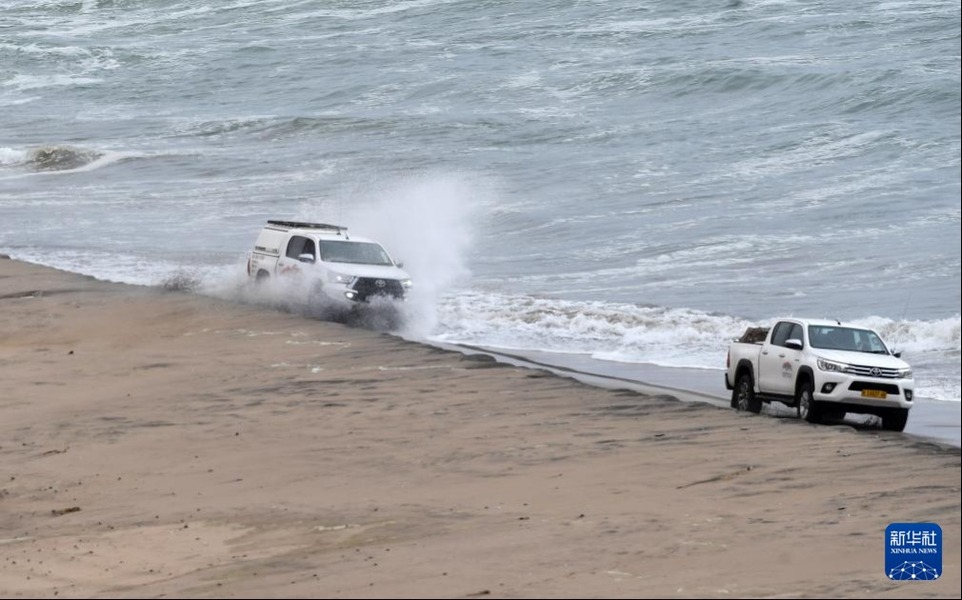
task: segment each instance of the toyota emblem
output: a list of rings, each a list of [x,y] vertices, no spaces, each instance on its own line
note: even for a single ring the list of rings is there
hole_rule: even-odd
[[[375,282],[376,287],[380,288],[384,288],[386,286],[386,282],[382,279],[377,279]]]
[[[882,370],[877,367],[873,367],[870,372],[872,376],[877,377],[881,376],[881,371]]]

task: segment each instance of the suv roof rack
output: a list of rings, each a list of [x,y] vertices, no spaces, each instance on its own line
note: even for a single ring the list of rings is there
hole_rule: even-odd
[[[339,236],[342,232],[347,233],[347,227],[321,223],[315,223],[291,221],[269,220],[267,222],[269,226],[287,229],[295,228],[306,229],[316,229],[332,231],[336,232]]]

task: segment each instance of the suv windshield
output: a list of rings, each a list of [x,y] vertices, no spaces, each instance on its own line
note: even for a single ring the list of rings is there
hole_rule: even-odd
[[[815,348],[885,354],[889,353],[881,339],[873,331],[860,329],[836,326],[822,326],[810,325],[808,329],[811,346]]]
[[[379,244],[361,242],[320,240],[320,255],[322,261],[331,262],[390,266],[394,264],[383,248]]]

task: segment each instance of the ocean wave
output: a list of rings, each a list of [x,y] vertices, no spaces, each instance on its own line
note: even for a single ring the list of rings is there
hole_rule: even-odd
[[[375,130],[387,131],[396,125],[392,120],[334,116],[296,116],[250,115],[211,121],[189,122],[177,127],[174,135],[186,137],[229,137],[237,135],[249,135],[262,139],[272,140],[314,133],[323,133],[330,134],[348,131],[356,133]]]
[[[89,165],[104,158],[105,152],[94,150],[62,145],[48,145],[39,147],[22,149],[10,148],[0,148],[0,165],[8,167],[21,167],[34,172],[61,171],[75,170]]]
[[[0,167],[6,167],[10,171],[3,174],[0,179],[13,179],[31,176],[85,172],[99,169],[128,160],[139,158],[145,158],[150,156],[142,153],[110,151],[64,145],[53,144],[37,147],[20,149],[4,147],[0,148]]]
[[[476,291],[464,291],[446,298],[439,307],[438,326],[431,339],[439,342],[467,344],[505,349],[579,353],[600,360],[702,369],[724,369],[728,343],[750,326],[770,326],[775,319],[754,322],[732,316],[689,309],[602,302],[575,301]],[[885,318],[874,316],[853,320],[853,324],[876,329],[891,346],[899,348],[916,370],[920,396],[942,400],[959,401],[960,315],[929,321]]]
[[[44,46],[34,42],[22,45],[3,42],[5,43],[0,43],[0,51],[30,55],[46,56],[51,55],[58,58],[83,57],[90,56],[90,50],[77,46]]]
[[[27,157],[24,163],[29,169],[36,171],[64,171],[75,170],[89,165],[103,158],[106,154],[96,150],[79,148],[70,146],[51,145],[33,149],[27,152]]]
[[[101,83],[103,79],[95,77],[88,77],[80,75],[59,74],[43,75],[20,75],[15,75],[15,76],[3,83],[4,86],[8,86],[20,91],[24,91],[55,87],[79,87],[88,86]]]
[[[912,320],[899,320],[875,316],[858,319],[851,322],[858,325],[874,329],[891,345],[897,346],[908,352],[941,352],[951,355],[959,356],[962,352],[960,314],[953,317],[928,321]]]
[[[743,319],[693,310],[592,301],[576,301],[467,291],[448,298],[440,307],[437,340],[458,343],[469,343],[515,349],[560,351],[595,354],[611,353],[634,362],[647,362],[656,357],[675,356],[686,364],[711,367],[723,364],[727,341],[739,335],[750,324]]]
[[[24,163],[27,159],[28,153],[26,150],[4,147],[0,147],[0,166],[16,166]]]

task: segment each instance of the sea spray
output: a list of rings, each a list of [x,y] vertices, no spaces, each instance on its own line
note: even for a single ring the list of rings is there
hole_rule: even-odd
[[[436,328],[438,304],[442,294],[471,276],[466,260],[474,238],[474,227],[480,209],[490,203],[493,196],[493,184],[480,178],[460,173],[426,173],[378,183],[365,190],[351,192],[352,198],[340,197],[304,205],[297,218],[324,221],[332,215],[353,234],[373,239],[381,243],[412,277],[414,284],[401,308],[404,319],[399,333],[411,338],[423,338]]]

